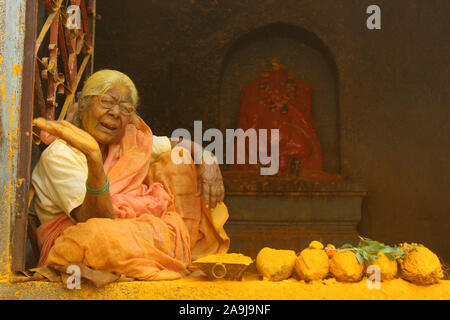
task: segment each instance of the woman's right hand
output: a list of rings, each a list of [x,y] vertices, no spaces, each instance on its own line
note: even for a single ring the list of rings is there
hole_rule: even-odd
[[[70,145],[80,151],[89,159],[97,158],[99,155],[101,157],[101,153],[99,145],[97,141],[88,133],[69,122],[64,120],[60,121],[47,120],[41,117],[33,120],[33,124],[55,136],[64,140]]]

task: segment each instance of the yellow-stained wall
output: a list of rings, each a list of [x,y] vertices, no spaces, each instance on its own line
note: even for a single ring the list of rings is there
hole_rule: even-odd
[[[16,187],[18,183],[16,174],[18,150],[19,116],[21,101],[21,93],[24,34],[25,4],[26,0],[17,0],[13,1],[5,0],[0,0],[0,279],[5,279],[8,275],[10,263],[10,239],[11,233],[10,226],[14,223],[12,215],[16,191]]]

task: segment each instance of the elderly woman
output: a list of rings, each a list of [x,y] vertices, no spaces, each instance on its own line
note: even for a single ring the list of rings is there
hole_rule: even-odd
[[[38,243],[41,249],[40,265],[58,265],[63,266],[80,263],[92,268],[143,280],[176,279],[191,272],[189,268],[192,259],[208,254],[227,252],[230,240],[223,229],[228,213],[223,203],[224,190],[220,171],[216,163],[208,164],[204,161],[197,167],[192,163],[174,164],[171,160],[172,151],[184,157],[202,155],[200,147],[189,141],[172,141],[168,138],[154,136],[151,130],[136,113],[138,95],[134,84],[125,74],[112,70],[102,70],[89,77],[82,90],[72,121],[49,121],[42,118],[35,119],[33,124],[57,138],[44,151],[32,174],[32,182],[36,192],[35,209],[41,224],[37,231]],[[198,193],[203,190],[203,197]]]

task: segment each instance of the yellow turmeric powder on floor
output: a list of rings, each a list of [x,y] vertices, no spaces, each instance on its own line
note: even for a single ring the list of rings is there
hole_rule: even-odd
[[[443,280],[438,284],[426,286],[419,286],[399,278],[385,281],[381,284],[380,290],[372,290],[367,287],[367,278],[355,283],[338,282],[333,278],[310,282],[300,281],[292,278],[284,281],[262,281],[257,277],[244,277],[243,281],[231,281],[219,280],[212,282],[203,276],[185,277],[179,280],[165,281],[139,281],[112,283],[102,288],[97,288],[92,285],[82,284],[81,290],[68,290],[63,284],[56,282],[33,281],[15,285],[8,285],[0,280],[0,289],[6,289],[3,297],[15,299],[98,299],[119,300],[123,299],[184,300],[239,300],[285,300],[324,299],[341,300],[350,299],[354,300],[367,299],[395,300],[422,299],[450,299],[450,280]]]
[[[203,257],[196,260],[192,263],[219,263],[238,264],[249,265],[254,261],[249,257],[239,253],[228,253],[226,254],[216,254]]]

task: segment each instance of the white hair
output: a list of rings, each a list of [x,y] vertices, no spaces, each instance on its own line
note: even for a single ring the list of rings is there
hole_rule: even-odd
[[[79,105],[80,111],[86,110],[90,103],[91,98],[100,94],[103,94],[110,90],[114,84],[120,83],[130,90],[131,96],[131,103],[137,107],[139,100],[138,93],[136,88],[132,80],[128,76],[121,72],[115,70],[106,69],[95,72],[85,81],[83,88],[79,97]]]

